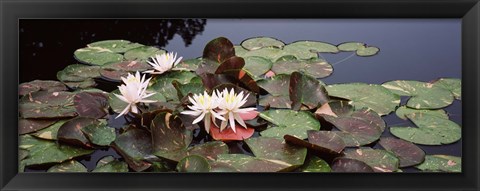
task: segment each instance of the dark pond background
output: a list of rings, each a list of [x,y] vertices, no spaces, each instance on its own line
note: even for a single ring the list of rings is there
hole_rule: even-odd
[[[265,19],[177,19],[125,20],[25,20],[20,20],[19,37],[20,83],[37,79],[46,80],[56,80],[56,73],[68,65],[76,63],[72,53],[77,49],[81,48],[92,42],[110,39],[124,39],[177,52],[186,59],[201,56],[204,46],[211,40],[220,36],[228,37],[234,44],[239,44],[245,39],[258,36],[266,36],[273,37],[288,43],[300,40],[314,40],[337,44],[349,41],[363,42],[380,48],[380,53],[372,57],[358,57],[349,52],[334,54],[319,54],[335,67],[333,74],[321,80],[328,84],[358,82],[379,84],[392,80],[408,80],[431,81],[441,77],[461,78],[461,19],[455,19]],[[462,156],[461,140],[453,144],[440,146],[419,146],[429,154],[440,154]],[[97,161],[105,155],[112,155],[119,157],[113,150],[99,150],[90,156],[82,158],[80,162],[86,165],[88,169],[93,169]],[[446,109],[452,120],[461,125],[461,101],[456,101]],[[384,116],[387,126],[405,126],[414,125],[410,122],[400,119],[394,115]],[[403,171],[414,172],[413,167]],[[384,136],[391,136],[387,130]],[[402,99],[403,105],[407,99]]]

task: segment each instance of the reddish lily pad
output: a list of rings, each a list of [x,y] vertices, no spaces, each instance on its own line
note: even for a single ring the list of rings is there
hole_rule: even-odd
[[[234,56],[226,60],[216,69],[215,74],[223,74],[228,76],[231,80],[230,82],[234,84],[239,85],[249,90],[257,93],[259,92],[259,88],[257,84],[254,79],[250,76],[248,75],[246,71],[242,69],[245,64],[245,62],[243,58]]]
[[[362,161],[372,167],[372,169],[376,172],[393,172],[397,170],[399,165],[399,159],[394,155],[387,151],[378,149],[364,148],[360,148],[358,149],[354,149],[348,150],[344,152],[346,157]]]
[[[236,132],[234,132],[232,128],[228,127],[222,131],[212,123],[210,129],[210,134],[214,140],[228,141],[241,140],[247,139],[253,136],[255,129],[249,127],[245,128],[242,126],[236,124]]]
[[[425,158],[425,152],[420,148],[414,144],[410,142],[405,141],[391,137],[385,137],[380,139],[379,144],[388,151],[389,151],[396,155],[400,161],[399,166],[400,167],[406,167],[413,166],[419,164],[423,162]]]
[[[77,114],[73,105],[73,98],[75,94],[70,92],[58,92],[40,91],[28,95],[23,97],[22,98],[19,103],[19,109],[20,115],[24,118],[47,119],[52,118],[73,117],[77,115]]]
[[[146,156],[151,155],[152,150],[152,146],[151,135],[150,133],[144,130],[135,128],[131,128],[118,136],[117,137],[112,146],[126,161],[130,168],[138,172],[148,169],[152,164],[143,160]]]
[[[23,96],[24,95],[25,95],[39,91],[65,91],[68,89],[61,82],[48,80],[34,80],[34,81],[23,83],[19,85],[19,95]]]
[[[341,153],[345,147],[345,143],[342,138],[335,133],[330,131],[308,131],[308,142],[312,143],[312,144],[320,146],[335,152],[337,153]]]
[[[282,161],[264,159],[247,155],[241,154],[222,154],[218,156],[217,163],[223,164],[224,168],[233,169],[238,172],[275,172],[290,171],[291,165]]]
[[[362,173],[369,172],[374,172],[374,170],[367,164],[359,160],[349,158],[341,157],[334,160],[333,163],[332,167],[331,167],[333,172],[364,172]]]
[[[56,120],[50,120],[32,119],[19,119],[18,124],[18,132],[20,135],[25,134],[31,133],[48,127],[56,122]]]
[[[257,84],[263,89],[267,91],[270,94],[265,96],[260,97],[259,105],[264,106],[268,105],[273,108],[291,108],[291,103],[289,95],[290,75],[282,74],[277,75],[271,79],[266,79],[258,81]]]
[[[102,118],[106,115],[108,114],[108,97],[104,93],[100,93],[80,92],[82,93],[77,93],[74,98],[74,102],[76,110],[79,116],[85,117],[98,118],[96,119]]]
[[[318,107],[323,104],[328,103],[329,99],[328,94],[324,86],[316,79],[310,76],[303,74],[299,72],[292,72],[290,79],[289,94],[292,101],[292,109],[297,111],[301,109],[302,104],[306,106],[311,109]]]
[[[101,68],[97,66],[91,66],[80,64],[71,64],[73,65],[69,65],[62,70],[57,73],[57,78],[62,82],[81,82],[86,80],[88,79],[101,77],[99,71]]]
[[[339,152],[333,150],[322,145],[315,144],[289,135],[285,135],[284,138],[286,142],[292,145],[303,147],[307,148],[309,151],[322,158],[323,159],[327,160],[329,162],[333,161],[335,158],[343,156],[343,154]]]
[[[127,77],[129,72],[121,70],[105,69],[101,69],[99,73],[100,73],[102,78],[109,81],[116,82],[122,82],[121,77]]]
[[[154,152],[160,151],[165,152],[173,152],[179,150],[185,150],[189,145],[192,140],[192,132],[186,129],[183,125],[181,119],[177,116],[172,116],[171,113],[165,112],[161,112],[154,118],[151,124],[152,139],[153,149]]]
[[[204,59],[208,59],[214,61],[218,63],[223,63],[223,62],[231,57],[235,56],[235,50],[232,43],[228,39],[223,37],[219,37],[209,42],[205,47],[203,53],[203,57]]]
[[[208,161],[204,157],[197,155],[189,155],[191,156],[187,156],[179,161],[176,168],[178,172],[209,172],[211,168],[211,167]]]
[[[57,137],[59,141],[73,145],[87,148],[91,148],[92,146],[90,142],[83,132],[82,131],[83,128],[88,126],[91,125],[98,124],[101,122],[93,118],[82,117],[78,117],[73,119],[72,119],[62,125],[59,129],[57,133]]]

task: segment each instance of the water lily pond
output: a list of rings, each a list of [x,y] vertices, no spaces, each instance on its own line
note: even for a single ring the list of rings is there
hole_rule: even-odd
[[[460,20],[279,20],[166,19],[162,20],[77,20],[73,21],[53,20],[25,20],[20,23],[20,76],[19,93],[19,172],[323,172],[394,173],[417,172],[461,172],[461,145],[462,141],[460,31]]]

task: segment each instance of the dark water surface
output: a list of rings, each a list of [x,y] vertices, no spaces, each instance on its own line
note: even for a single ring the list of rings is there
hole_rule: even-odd
[[[372,57],[358,57],[349,52],[334,54],[321,54],[334,68],[333,74],[321,80],[328,84],[358,82],[379,84],[392,80],[409,80],[430,81],[442,77],[461,78],[461,19],[317,19],[308,20],[302,19],[276,20],[254,19],[189,19],[185,20],[20,20],[20,83],[37,79],[46,80],[56,80],[56,73],[76,61],[73,57],[73,52],[91,42],[110,39],[123,39],[147,45],[160,47],[170,51],[177,52],[186,59],[201,56],[204,46],[211,40],[220,36],[228,37],[235,45],[248,38],[259,36],[273,37],[288,43],[301,40],[314,40],[337,44],[349,41],[358,41],[380,48],[380,53]],[[429,154],[440,154],[461,156],[461,140],[454,144],[439,146],[419,146]],[[112,150],[100,150],[80,161],[92,170],[100,158],[106,155],[119,156]],[[452,105],[446,108],[451,120],[461,125],[461,102],[456,100]],[[403,126],[414,125],[410,122],[400,119],[394,115],[384,116],[387,126]],[[237,152],[245,152],[240,144]],[[385,131],[385,135],[390,136],[389,131]],[[410,168],[404,171],[415,171]],[[402,104],[407,100],[403,99]]]

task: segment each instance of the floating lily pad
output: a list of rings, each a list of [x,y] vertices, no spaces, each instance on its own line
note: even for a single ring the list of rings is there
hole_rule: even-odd
[[[110,156],[106,156],[98,161],[96,167],[92,172],[128,172],[128,166],[126,162],[116,160],[114,157]]]
[[[406,120],[407,119],[407,115],[435,115],[435,116],[447,119],[449,118],[448,114],[443,110],[422,110],[414,109],[403,106],[402,106],[398,108],[397,107],[396,114],[399,118]]]
[[[346,99],[351,100],[350,104],[354,105],[356,109],[357,108],[362,108],[364,107],[372,109],[380,115],[385,115],[395,110],[400,103],[400,97],[397,95],[392,93],[387,89],[379,85],[374,84],[356,83],[349,83],[347,84],[337,84],[326,86],[327,91],[330,96],[342,98]]]
[[[259,49],[246,52],[242,54],[238,54],[238,56],[243,57],[245,58],[254,56],[258,57],[262,57],[269,60],[273,62],[282,57],[288,55],[288,53],[281,49],[273,47],[268,47],[260,49]]]
[[[180,100],[184,97],[188,95],[189,93],[196,94],[200,94],[204,92],[205,90],[202,83],[192,83],[182,84],[175,80],[171,82],[173,83],[172,84],[175,88],[177,92],[178,98],[178,100]]]
[[[56,122],[56,120],[50,120],[32,119],[19,119],[18,124],[18,133],[21,134],[26,134],[34,132],[48,127]]]
[[[333,68],[329,63],[324,60],[319,58],[314,58],[316,59],[304,60],[296,60],[278,61],[273,64],[271,70],[276,74],[290,74],[294,72],[302,72],[311,76],[315,78],[324,78],[328,76],[333,72]]]
[[[93,150],[88,150],[76,147],[60,144],[53,141],[44,140],[33,137],[29,135],[21,135],[19,143],[19,148],[29,150],[29,156],[22,161],[26,166],[35,165],[47,164],[54,163],[61,163],[76,157],[93,153]]]
[[[191,155],[184,158],[179,161],[176,168],[178,172],[209,172],[211,168],[210,164],[209,163],[204,157],[197,155]]]
[[[210,134],[214,140],[227,141],[238,140],[242,140],[250,138],[254,133],[255,129],[247,127],[246,129],[242,126],[236,124],[236,132],[233,132],[233,129],[229,126],[225,129],[222,131],[212,123],[210,129]]]
[[[143,46],[132,49],[131,49],[125,52],[124,56],[126,60],[128,60],[133,61],[133,60],[145,62],[146,61],[151,57],[155,56],[156,55],[161,55],[166,53],[166,51],[155,47],[147,46]]]
[[[253,56],[249,57],[246,57],[245,60],[245,65],[243,69],[253,76],[254,77],[258,78],[269,71],[271,68],[273,64],[270,60],[264,58],[262,57]]]
[[[270,94],[265,96],[260,97],[259,105],[264,106],[269,105],[273,108],[291,108],[291,103],[289,95],[290,75],[282,74],[277,75],[271,79],[264,79],[257,82],[258,85]]]
[[[53,91],[51,92],[60,91],[65,91],[68,89],[61,82],[48,80],[35,80],[30,82],[22,83],[19,86],[19,95],[23,96],[24,95],[25,95],[39,91]]]
[[[357,51],[359,49],[364,48],[365,44],[360,42],[344,42],[346,43],[342,43],[337,46],[340,51]]]
[[[108,127],[105,123],[99,123],[95,124],[89,125],[81,129],[81,130],[90,141],[92,143],[96,145],[103,146],[108,146],[115,140],[116,136],[115,132],[115,128]]]
[[[361,46],[363,47],[359,47],[356,51],[356,54],[359,56],[365,57],[372,56],[376,55],[380,50],[379,48],[372,46]]]
[[[196,71],[201,63],[203,62],[203,59],[201,58],[193,58],[195,59],[191,59],[183,60],[175,67],[184,69],[188,71]]]
[[[55,172],[59,173],[64,172],[87,172],[87,168],[81,163],[75,160],[70,160],[57,165],[53,166],[46,171],[49,172]]]
[[[154,153],[156,155],[163,158],[167,159],[171,161],[178,161],[187,156],[192,155],[199,155],[206,158],[206,159],[210,161],[214,161],[216,160],[218,155],[230,153],[229,152],[228,146],[224,143],[220,141],[211,141],[203,144],[197,145],[196,145],[187,149],[182,150],[166,151],[158,151]]]
[[[231,57],[235,56],[235,51],[232,43],[228,39],[223,37],[219,37],[209,42],[205,47],[203,53],[203,58],[206,59],[214,61],[218,63],[223,63],[223,62]]]
[[[307,138],[307,130],[320,130],[320,125],[319,121],[308,112],[304,111],[282,110],[267,110],[259,114],[260,117],[275,125],[260,133],[262,136],[269,137],[274,137],[283,138],[284,135],[291,135],[301,139]]]
[[[286,44],[281,41],[277,39],[269,37],[253,37],[255,38],[250,38],[243,41],[241,44],[242,47],[248,50],[254,50],[263,48],[267,47],[271,47],[282,48]]]
[[[88,44],[87,46],[93,48],[93,47],[97,47],[107,49],[112,52],[119,53],[124,53],[132,49],[144,46],[144,45],[137,43],[133,43],[127,40],[103,40],[105,41],[100,41]]]
[[[96,83],[94,79],[90,78],[89,78],[85,80],[80,82],[63,82],[65,85],[72,89],[84,89],[96,87],[97,84]]]
[[[218,67],[215,72],[215,74],[223,74],[227,76],[231,84],[232,83],[238,85],[244,88],[257,93],[259,92],[259,88],[257,84],[253,78],[248,75],[246,71],[242,69],[245,64],[245,62],[243,58],[234,56],[226,60],[218,66]]]
[[[411,114],[406,116],[418,127],[390,127],[391,133],[397,137],[417,144],[430,145],[437,145],[448,144],[453,143],[457,141],[461,138],[461,127],[454,122],[444,118],[431,115],[413,115]]]
[[[75,51],[74,54],[75,59],[82,63],[87,64],[94,65],[98,65],[100,66],[109,63],[122,61],[124,57],[120,54],[114,52],[109,49],[100,47],[88,47],[86,48],[82,48]]]
[[[339,157],[333,161],[332,170],[334,172],[374,172],[374,170],[367,164],[366,163],[359,160],[343,157]]]
[[[99,71],[101,68],[97,66],[91,66],[79,64],[71,64],[73,65],[69,65],[62,70],[58,72],[57,73],[57,78],[62,82],[81,82],[86,80],[90,78],[96,78],[100,77],[100,75]]]
[[[238,55],[236,56],[244,57],[245,53],[249,52],[250,51],[244,48],[240,45],[234,45],[235,54]]]
[[[323,104],[328,103],[329,99],[328,93],[326,91],[325,87],[316,79],[310,76],[297,72],[292,72],[290,79],[289,94],[292,101],[292,110],[300,110],[301,106],[306,105],[310,109],[318,107]]]
[[[231,169],[235,169],[235,171],[242,172],[271,172],[288,171],[291,166],[290,164],[281,161],[265,159],[260,158],[242,154],[219,154],[216,162],[224,164],[225,168]]]
[[[82,93],[77,93],[74,98],[74,102],[76,110],[79,116],[95,118],[100,119],[98,118],[103,118],[104,116],[108,114],[108,96],[103,93],[98,93],[80,92]]]
[[[37,137],[38,138],[49,140],[57,140],[57,135],[59,128],[66,122],[70,120],[60,120],[58,121],[52,125],[44,129],[38,131],[30,135]]]
[[[342,138],[335,133],[330,131],[308,131],[308,142],[331,150],[332,151],[339,153],[341,153],[345,147],[345,143]]]
[[[117,137],[112,146],[125,160],[132,169],[138,172],[148,169],[152,165],[142,159],[147,156],[151,154],[152,150],[152,146],[151,135],[147,131],[140,129],[132,128],[121,134]]]
[[[106,64],[102,66],[102,69],[107,70],[118,70],[128,72],[145,71],[152,68],[150,65],[144,62],[134,60],[132,61],[125,61],[112,63]]]
[[[286,55],[293,55],[297,57],[299,59],[305,59],[316,58],[318,57],[317,53],[335,53],[339,52],[337,46],[327,43],[323,42],[311,41],[297,41],[284,46],[283,50],[286,52]]]
[[[403,96],[411,96],[407,103],[408,107],[419,109],[436,109],[445,107],[449,105],[454,101],[454,97],[450,91],[434,85],[434,84],[416,81],[406,80],[398,80],[394,81],[390,81],[381,85],[388,89],[392,92],[398,95]]]
[[[178,100],[178,96],[177,91],[173,85],[172,82],[175,80],[179,82],[181,84],[186,84],[190,82],[193,78],[197,76],[196,74],[191,72],[185,71],[177,71],[175,72],[171,72],[165,75],[156,78],[153,85],[149,88],[152,91],[157,92],[161,94],[165,97],[167,101],[176,101]]]
[[[177,116],[172,116],[171,113],[163,112],[158,114],[153,120],[150,128],[152,133],[153,149],[154,152],[160,151],[163,152],[173,152],[179,150],[186,150],[193,138],[191,131],[186,129],[183,125],[181,119]]]
[[[399,165],[399,159],[394,155],[387,151],[378,149],[364,148],[358,148],[360,149],[356,149],[348,150],[344,152],[346,157],[362,161],[371,166],[374,171],[377,172],[392,172],[397,170]]]
[[[259,105],[264,107],[268,106],[272,108],[286,109],[290,109],[291,107],[291,101],[289,97],[287,96],[277,96],[268,95],[260,97],[259,101]]]
[[[338,157],[342,157],[343,155],[342,153],[335,151],[332,150],[321,145],[314,144],[298,138],[289,135],[285,135],[284,138],[286,142],[292,145],[293,145],[306,148],[310,151],[309,152],[315,155],[320,157],[328,162],[330,162],[334,159]]]
[[[425,156],[425,160],[422,164],[415,166],[415,167],[423,171],[444,172],[461,172],[462,170],[462,161],[460,157],[444,155],[427,155]]]
[[[397,156],[399,160],[399,167],[407,167],[415,165],[422,163],[425,157],[425,152],[420,148],[414,144],[410,142],[405,141],[391,137],[385,137],[380,139],[379,144],[386,150],[391,152]]]
[[[62,125],[59,129],[57,133],[57,137],[59,141],[67,143],[73,145],[85,147],[87,148],[92,147],[91,143],[82,131],[82,129],[90,125],[98,124],[102,123],[101,122],[93,118],[82,117],[78,117],[73,119],[72,119]]]
[[[306,163],[299,169],[302,172],[331,172],[331,169],[328,163],[322,159],[315,156],[311,157],[310,157]]]
[[[461,79],[453,78],[440,78],[434,82],[434,85],[448,90],[454,95],[455,99],[461,100]]]
[[[20,115],[24,118],[34,118],[38,119],[70,117],[76,116],[77,114],[73,105],[73,98],[76,94],[69,92],[62,92],[64,91],[57,92],[39,91],[25,96],[20,99],[19,105],[19,109]]]
[[[245,140],[245,142],[251,150],[255,156],[259,158],[277,161],[282,162],[289,165],[291,169],[301,166],[304,162],[307,154],[307,149],[300,147],[292,145],[287,144],[284,140],[276,138],[270,137],[256,137]]]

